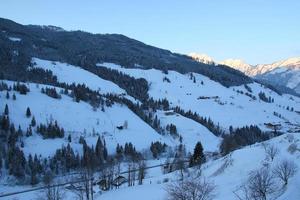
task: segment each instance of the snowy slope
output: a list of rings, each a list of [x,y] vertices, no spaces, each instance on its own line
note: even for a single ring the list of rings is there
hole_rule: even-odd
[[[37,124],[41,123],[45,124],[57,119],[59,125],[63,127],[66,131],[65,136],[72,135],[74,146],[80,153],[82,147],[78,143],[79,136],[84,136],[89,144],[95,144],[98,135],[105,137],[109,152],[114,153],[117,143],[123,145],[127,142],[131,142],[139,150],[149,149],[151,142],[160,141],[165,143],[170,146],[178,145],[179,141],[174,139],[167,135],[165,136],[160,135],[147,124],[143,121],[124,105],[115,104],[111,107],[106,107],[104,112],[99,109],[95,111],[90,105],[82,101],[78,103],[73,101],[69,96],[62,95],[62,99],[54,99],[40,92],[45,85],[29,84],[30,92],[26,95],[22,95],[15,93],[17,97],[15,101],[5,98],[6,92],[0,92],[1,103],[0,110],[4,110],[4,107],[7,103],[10,113],[10,119],[14,122],[16,127],[20,125],[23,130],[26,130],[32,119],[25,116],[26,107],[29,107],[37,122]],[[191,120],[181,116],[172,116],[166,117],[160,110],[157,115],[162,117],[162,122],[169,122],[161,125],[165,125],[172,123],[177,125],[185,143],[188,151],[192,151],[196,142],[199,141],[203,142],[206,151],[217,151],[220,139],[215,136],[203,126]],[[25,154],[34,153],[40,154],[44,157],[52,154],[64,144],[65,146],[68,143],[66,139],[58,139],[44,140],[38,135],[35,134],[31,137],[25,139]],[[124,124],[126,120],[128,123],[128,129],[119,131],[116,127]],[[52,148],[44,148],[50,144]],[[12,85],[14,82],[5,81]],[[189,125],[189,127],[183,126],[184,125]],[[60,91],[59,87],[56,91]],[[9,93],[12,97],[12,92]]]
[[[26,95],[22,95],[16,93],[16,100],[6,99],[5,96],[6,92],[0,92],[1,103],[0,110],[4,110],[4,106],[8,104],[10,120],[14,123],[17,128],[20,125],[23,130],[26,130],[30,124],[31,118],[27,118],[25,115],[26,108],[29,107],[37,122],[37,124],[42,123],[46,124],[53,120],[57,120],[58,124],[65,129],[65,138],[71,133],[74,145],[81,153],[81,145],[78,144],[79,136],[84,136],[89,144],[96,144],[97,135],[103,136],[105,138],[109,152],[114,153],[117,142],[123,145],[127,142],[131,142],[135,145],[137,149],[141,150],[149,147],[152,141],[161,141],[170,144],[169,139],[163,139],[160,135],[125,106],[115,104],[111,107],[105,107],[105,113],[99,109],[96,111],[88,104],[82,101],[78,103],[73,101],[70,97],[63,95],[61,100],[54,99],[40,92],[41,88],[46,86],[40,84],[37,89],[36,84],[29,84],[30,92]],[[51,139],[43,140],[38,134],[25,139],[25,153],[33,153],[42,154],[42,156],[47,156],[55,153],[56,149],[67,143],[67,139]],[[128,121],[128,129],[120,131],[115,127],[124,124],[125,121]],[[92,135],[94,131],[96,135]]]
[[[205,117],[209,117],[223,128],[228,129],[230,125],[237,127],[248,125],[257,125],[264,130],[269,130],[263,123],[279,123],[283,126],[282,131],[287,132],[299,128],[300,116],[296,111],[300,111],[300,99],[290,95],[279,95],[273,91],[257,83],[247,84],[251,88],[251,92],[244,86],[231,87],[227,88],[216,82],[200,74],[182,74],[171,70],[166,74],[161,71],[153,69],[146,70],[125,68],[112,63],[102,63],[97,66],[118,70],[136,78],[145,78],[149,85],[149,96],[158,99],[167,98],[172,107],[179,106],[187,111],[191,110]],[[25,116],[26,107],[30,108],[38,123],[46,123],[56,119],[59,125],[65,128],[65,139],[44,139],[35,133],[30,137],[24,139],[24,154],[36,154],[46,157],[54,154],[57,148],[68,144],[67,137],[69,133],[73,136],[71,144],[75,151],[82,152],[82,146],[78,141],[80,136],[84,136],[89,145],[95,145],[98,135],[105,138],[109,153],[114,153],[117,143],[123,145],[127,142],[131,142],[140,152],[149,148],[151,142],[160,141],[172,147],[179,145],[179,138],[172,138],[169,134],[163,135],[159,134],[124,105],[115,104],[111,107],[105,107],[104,112],[99,109],[95,111],[90,105],[82,101],[78,103],[68,96],[62,94],[62,99],[54,99],[41,93],[41,89],[47,85],[27,83],[30,91],[26,96],[15,92],[17,100],[5,99],[6,91],[0,92],[0,110],[4,110],[4,106],[8,103],[10,119],[16,126],[20,125],[23,130],[27,128],[31,119]],[[267,164],[272,167],[283,158],[287,158],[299,163],[300,153],[290,154],[286,149],[293,143],[300,145],[300,137],[298,133],[293,133],[291,137],[286,134],[267,142],[278,146],[280,153],[273,162],[267,160],[263,145],[257,144],[234,151],[230,157],[210,160],[203,166],[203,174],[215,182],[217,186],[217,194],[216,199],[234,199],[233,192],[245,181],[252,170],[258,169]],[[70,83],[84,83],[93,90],[100,90],[104,94],[112,92],[119,95],[123,95],[135,102],[125,91],[115,84],[78,67],[62,63],[43,60],[34,58],[35,67],[51,70],[57,76],[58,81]],[[162,127],[172,123],[176,125],[178,133],[183,137],[182,141],[188,152],[192,152],[196,142],[201,141],[205,152],[217,151],[221,140],[200,124],[176,113],[158,110],[155,114],[160,121]],[[95,194],[95,199],[132,199],[143,196],[143,200],[165,199],[166,195],[165,189],[167,185],[164,180],[174,181],[178,180],[178,172],[163,175],[160,168],[149,170],[143,185],[128,188],[124,186],[119,189]],[[293,199],[294,195],[299,195],[294,185],[299,183],[300,173],[298,172],[279,199]],[[28,188],[27,186],[15,187],[6,185],[5,179],[0,179],[1,188],[0,192],[16,191]],[[266,96],[274,98],[274,103],[267,103],[260,100],[258,96],[259,92],[264,92]],[[31,199],[37,196],[39,192],[33,192],[18,196],[19,199]],[[128,129],[119,131],[116,127],[124,124],[128,120]],[[66,190],[66,199],[73,199],[74,195]],[[255,100],[245,95],[246,91],[257,98]],[[231,164],[222,171],[222,168],[227,161]],[[275,116],[274,112],[280,113],[282,118]],[[288,106],[293,107],[294,111],[286,110]],[[153,162],[157,163],[163,163],[164,159]],[[4,81],[11,85],[15,82]],[[170,82],[162,80],[166,77]]]
[[[99,91],[104,94],[109,93],[122,94],[126,94],[126,92],[117,85],[109,81],[103,79],[96,75],[77,66],[74,66],[66,63],[56,62],[34,58],[32,59],[33,67],[37,68],[41,68],[45,70],[49,70],[52,71],[53,75],[57,76],[59,82],[64,82],[70,84],[74,83],[79,84],[84,84],[91,89],[96,91],[100,90]]]
[[[185,146],[187,150],[192,152],[197,142],[200,141],[203,145],[204,150],[213,152],[214,151],[218,151],[218,147],[221,140],[221,139],[212,134],[208,129],[196,122],[192,120],[182,116],[179,114],[168,114],[162,111],[157,113],[157,115],[160,120],[161,124],[166,126],[167,124],[171,124],[171,123],[176,125],[178,133],[183,136],[183,143]]]
[[[219,123],[221,127],[228,128],[230,124],[235,127],[253,124],[258,125],[263,128],[265,123],[271,122],[282,123],[288,121],[292,123],[299,123],[300,119],[300,115],[295,112],[291,112],[285,109],[287,106],[292,107],[296,110],[300,110],[300,99],[289,95],[284,95],[280,96],[274,92],[256,83],[250,84],[249,85],[253,92],[252,93],[258,99],[254,100],[243,94],[237,93],[237,90],[247,92],[244,86],[233,87],[227,88],[218,83],[213,81],[202,75],[193,73],[197,82],[195,84],[188,74],[184,75],[174,71],[169,71],[167,75],[158,70],[152,69],[148,70],[123,68],[118,65],[110,63],[102,63],[97,66],[105,66],[109,68],[118,70],[137,78],[145,78],[150,85],[149,95],[155,99],[167,98],[173,107],[179,106],[186,110],[190,109],[205,117],[210,117],[215,123]],[[267,96],[274,98],[274,103],[266,103],[260,100],[259,101],[258,93],[262,91],[265,92]],[[286,119],[280,119],[272,114],[275,111],[281,113]],[[212,97],[217,96],[220,98],[214,99],[197,99],[202,96],[205,97]],[[162,81],[165,76],[170,80],[170,83]]]
[[[208,178],[216,184],[216,196],[213,200],[232,200],[237,199],[233,192],[237,190],[238,187],[246,181],[248,176],[251,171],[261,169],[264,164],[269,164],[271,169],[275,167],[277,163],[281,161],[283,158],[293,160],[300,168],[300,153],[299,149],[295,154],[290,154],[287,150],[290,145],[295,141],[300,146],[300,134],[293,134],[294,140],[293,142],[289,142],[286,136],[281,136],[268,142],[269,145],[276,145],[280,150],[280,154],[276,156],[273,162],[266,159],[265,151],[262,145],[258,144],[235,151],[227,160],[232,160],[228,163],[231,163],[224,171],[218,174],[216,171],[222,171],[221,169],[226,159],[222,158],[208,163],[203,167],[203,175]],[[167,184],[161,183],[165,176],[160,176],[160,181],[152,182],[152,184],[146,184],[129,188],[123,188],[119,190],[108,192],[98,197],[105,200],[114,199],[134,199],[137,197],[143,197],[143,199],[152,200],[162,200],[167,198],[166,190]],[[300,193],[298,188],[300,177],[300,171],[298,170],[297,174],[291,178],[286,190],[276,199],[281,200],[295,200],[300,197]],[[178,178],[175,172],[170,178],[174,180]],[[170,177],[168,174],[167,177]]]
[[[300,152],[299,148],[300,144],[300,135],[296,133],[293,134],[283,135],[264,143],[265,144],[260,143],[237,150],[226,157],[210,161],[202,166],[202,176],[213,182],[216,186],[216,195],[214,200],[233,200],[237,198],[233,192],[237,192],[241,185],[245,183],[250,173],[254,170],[258,170],[268,166],[268,170],[273,170],[278,163],[284,159],[292,161],[297,165],[298,169],[296,173],[289,181],[287,187],[283,190],[280,189],[282,185],[278,179],[277,200],[294,200],[299,199],[300,195],[299,189],[298,187],[300,183]],[[119,189],[115,189],[105,192],[98,192],[97,187],[94,188],[97,192],[95,195],[95,200],[102,199],[100,200],[122,199],[126,200],[135,199],[156,200],[163,200],[167,198],[167,194],[166,189],[169,183],[177,181],[179,176],[178,172],[163,175],[159,168],[153,171],[149,170],[143,185],[136,185],[132,187],[123,186]],[[277,154],[272,162],[267,156],[265,152],[265,146],[270,146],[274,145],[280,150],[278,156]],[[35,198],[42,193],[40,192],[32,192],[16,196],[14,197],[22,200]],[[15,191],[23,189],[19,187],[5,186],[0,189],[0,193],[4,191]],[[298,148],[295,153],[290,153],[288,150],[291,144],[295,144]],[[73,194],[68,190],[66,190],[65,199],[70,199],[74,198]],[[192,175],[196,173],[198,169],[189,169]],[[166,184],[163,180],[167,180]],[[11,198],[3,198],[7,200]]]
[[[300,142],[300,134],[289,134],[294,138],[291,142],[288,137],[285,135],[273,139],[266,143],[266,145],[275,145],[281,150],[272,162],[268,158],[267,160],[264,148],[262,144],[258,144],[241,149],[234,152],[226,158],[221,158],[217,160],[209,162],[203,166],[203,176],[207,177],[216,184],[216,195],[215,200],[230,200],[237,199],[233,192],[237,190],[241,184],[243,184],[247,179],[250,172],[263,168],[264,165],[269,165],[271,170],[283,159],[293,160],[297,165],[299,170],[300,164],[300,152],[299,150],[292,154],[288,152],[288,148],[292,143],[296,143],[299,148]],[[99,199],[109,200],[110,199],[136,199],[137,197],[149,200],[162,200],[167,198],[166,189],[167,184],[162,183],[163,179],[168,176],[173,181],[178,178],[176,172],[172,174],[158,176],[151,181],[146,180],[144,185],[127,188],[123,188],[118,190],[107,192],[100,196]],[[295,200],[300,198],[300,192],[298,188],[300,177],[300,171],[298,170],[295,176],[291,178],[286,190],[276,199],[281,200]],[[226,160],[230,163],[222,172],[223,165]]]

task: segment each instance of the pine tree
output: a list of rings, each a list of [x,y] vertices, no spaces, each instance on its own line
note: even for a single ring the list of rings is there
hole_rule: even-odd
[[[6,94],[6,99],[9,99],[10,97],[8,90]]]
[[[121,145],[117,144],[116,151],[116,156],[119,161],[122,157],[123,153],[123,147]]]
[[[72,138],[70,133],[68,136],[68,142],[71,143],[72,142]]]
[[[13,95],[13,100],[16,100],[16,96],[14,92]]]
[[[1,121],[1,129],[6,130],[4,131],[8,131],[10,126],[10,122],[9,117],[8,115],[3,115]]]
[[[17,133],[18,137],[22,137],[23,136],[23,132],[20,125],[19,124]]]
[[[106,160],[107,160],[108,154],[107,148],[106,147],[106,143],[104,139],[103,144],[104,144],[103,155],[103,159]]]
[[[206,161],[205,156],[203,152],[203,148],[201,142],[197,142],[197,143],[194,149],[194,152],[191,158],[190,162],[190,166],[200,165]]]
[[[101,163],[102,163],[104,159],[104,146],[101,140],[100,135],[97,140],[95,149],[95,153],[100,164]]]
[[[27,128],[26,137],[32,136],[32,130],[31,125]]]
[[[34,127],[36,126],[36,121],[34,116],[33,115],[31,122],[31,126]]]
[[[29,107],[27,107],[26,114],[27,117],[29,118],[31,116],[31,112]]]
[[[18,178],[23,178],[25,175],[25,171],[26,159],[25,159],[23,151],[21,150],[17,147],[13,147],[9,149],[8,158],[9,173],[12,175],[13,175]]]
[[[6,103],[4,111],[4,115],[8,115],[9,113],[8,105]]]

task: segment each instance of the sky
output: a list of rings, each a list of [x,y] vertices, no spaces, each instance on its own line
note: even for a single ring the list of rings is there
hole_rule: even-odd
[[[219,61],[230,58],[239,58],[250,64],[270,63],[291,57],[300,56],[300,0],[175,0],[89,0],[85,1],[75,0],[52,0],[48,1],[38,0],[0,0],[0,17],[10,19],[22,24],[53,25],[61,27],[67,30],[81,30],[94,33],[119,33],[141,41],[147,44],[166,49],[179,53],[186,54],[193,52],[204,53]]]

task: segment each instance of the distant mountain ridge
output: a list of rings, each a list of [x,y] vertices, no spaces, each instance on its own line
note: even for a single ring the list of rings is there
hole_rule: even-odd
[[[252,71],[254,67],[244,62],[243,60],[239,59],[227,59],[219,63],[221,64],[229,66],[237,70],[241,71],[246,74],[249,75],[249,71],[250,72]]]
[[[283,86],[289,88],[293,90],[299,94],[300,92],[300,56],[291,58],[275,62],[271,64],[265,64],[251,65],[247,63],[240,59],[227,59],[218,63],[217,61],[211,60],[209,62],[225,65],[233,68],[240,71],[249,76],[261,81],[266,82],[271,84],[277,88],[282,88]],[[205,61],[206,60],[197,59],[197,55],[203,55],[194,53],[191,57],[199,62]],[[206,56],[210,59],[212,57]],[[287,90],[284,87],[283,90]]]
[[[214,66],[215,62],[212,57],[209,56],[205,54],[191,53],[188,55],[193,58],[195,60],[202,63],[209,64],[213,64]]]
[[[188,56],[174,53],[168,50],[157,48],[119,34],[93,34],[81,31],[65,31],[61,28],[53,26],[21,25],[10,20],[0,18],[0,43],[1,47],[0,54],[0,66],[4,69],[2,74],[5,78],[14,80],[26,77],[26,69],[33,57],[64,62],[80,66],[87,70],[91,70],[95,68],[96,63],[107,62],[116,63],[128,68],[143,67],[147,69],[154,68],[164,71],[173,70],[183,73],[193,72],[202,74],[226,86],[231,86],[240,85],[253,82],[251,79],[238,71],[226,66],[217,66],[196,62]],[[13,41],[9,39],[11,36],[20,40],[18,41]]]

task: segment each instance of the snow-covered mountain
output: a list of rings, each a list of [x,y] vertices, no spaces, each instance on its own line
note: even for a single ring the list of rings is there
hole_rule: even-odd
[[[220,62],[216,62],[208,56],[204,54],[196,54],[194,53],[189,55],[195,60],[199,62],[208,63],[215,63],[228,66],[240,71],[249,76],[259,80],[264,80],[262,81],[267,82],[277,87],[283,86],[289,88],[293,90],[299,94],[300,92],[300,57],[289,58],[289,59],[278,61],[271,64],[265,64],[251,65],[240,59],[227,59]]]
[[[220,64],[229,66],[246,74],[247,76],[252,70],[253,68],[254,67],[246,63],[242,60],[238,59],[227,59],[219,63]]]
[[[266,80],[276,85],[284,85],[294,90],[299,94],[300,94],[300,57],[294,57],[296,58],[292,58],[285,60],[276,62],[271,64],[257,65],[251,73],[251,75],[257,78],[261,79]]]
[[[94,200],[103,199],[166,199],[168,187],[186,180],[200,178],[212,182],[214,186],[214,199],[231,200],[241,193],[251,174],[262,169],[272,173],[283,160],[293,161],[295,169],[299,168],[300,98],[289,94],[281,94],[273,89],[254,81],[236,70],[220,65],[216,66],[212,58],[205,55],[191,55],[199,62],[208,63],[202,65],[185,56],[145,45],[137,41],[118,35],[95,35],[79,32],[55,31],[37,26],[23,26],[0,19],[0,42],[2,46],[0,68],[0,199],[44,199],[46,189],[48,193],[54,192],[44,185],[51,184],[54,191],[64,193],[64,199],[89,199],[84,197],[94,193]],[[286,184],[279,178],[272,175],[272,191],[277,191],[267,196],[281,200],[298,199],[300,171],[295,170]],[[236,60],[227,60],[223,65],[231,65],[238,69],[256,68]],[[78,45],[78,38],[82,38],[82,44]],[[283,64],[290,66],[293,61]],[[61,183],[59,188],[55,183]]]
[[[64,146],[70,145],[76,153],[81,153],[80,137],[85,138],[87,145],[96,146],[96,138],[100,136],[105,141],[109,154],[114,155],[116,145],[133,144],[137,151],[147,152],[151,143],[157,141],[165,143],[170,149],[184,143],[187,152],[192,152],[197,141],[201,142],[206,153],[219,152],[219,145],[222,140],[200,123],[173,110],[156,110],[153,114],[159,119],[161,128],[171,124],[176,125],[180,139],[168,134],[162,134],[146,123],[126,105],[118,103],[98,109],[83,101],[77,102],[72,99],[72,95],[66,95],[63,88],[55,87],[60,93],[62,98],[56,99],[40,92],[51,85],[31,83],[24,83],[30,89],[26,96],[10,90],[8,99],[6,89],[0,92],[1,103],[0,110],[4,110],[8,104],[10,120],[19,127],[30,127],[31,119],[24,114],[27,107],[31,109],[31,115],[35,116],[37,124],[46,124],[53,120],[57,120],[58,124],[65,129],[65,138],[45,139],[33,127],[33,135],[23,139],[23,150],[26,156],[36,154],[43,158],[55,155],[56,150]],[[149,85],[149,97],[155,100],[168,99],[171,108],[179,107],[186,111],[200,113],[204,117],[209,118],[228,133],[230,126],[237,128],[249,125],[257,125],[261,130],[268,131],[274,130],[268,124],[275,124],[280,125],[280,132],[291,133],[299,131],[300,114],[299,116],[300,99],[290,95],[279,95],[273,91],[257,83],[253,83],[246,86],[225,87],[218,83],[202,75],[195,73],[182,74],[171,70],[166,74],[160,70],[152,69],[129,69],[113,63],[98,63],[97,68],[104,68],[121,72],[137,79],[145,79]],[[259,169],[267,164],[273,167],[284,157],[298,160],[298,151],[291,155],[287,149],[295,142],[298,146],[298,137],[295,133],[290,136],[284,135],[267,142],[282,150],[274,161],[266,160],[267,154],[264,149],[267,144],[258,144],[240,149],[225,157],[207,162],[203,167],[203,174],[215,182],[218,187],[218,194],[215,199],[232,199],[234,195],[232,191],[239,192],[239,186],[243,184],[251,171]],[[29,70],[40,69],[49,70],[57,77],[57,81],[69,84],[84,84],[89,88],[104,95],[111,93],[125,98],[133,102],[140,102],[115,83],[104,79],[80,67],[60,62],[33,58],[32,65]],[[178,176],[176,172],[163,175],[160,170],[154,169],[148,171],[143,185],[134,187],[123,187],[117,190],[95,193],[96,198],[117,199],[125,194],[126,198],[138,196],[143,192],[152,192],[156,194],[156,199],[164,199],[166,194],[162,187],[166,187],[169,181],[176,181]],[[294,197],[296,190],[293,186],[299,176],[298,172],[292,180],[286,192],[282,191],[279,199],[290,198]],[[19,191],[21,187],[1,186],[0,193]],[[27,199],[37,195],[36,192],[30,192],[23,196],[18,194],[18,199]],[[162,156],[161,160],[147,160],[148,165],[154,165],[166,161]],[[260,96],[262,92],[273,100],[269,102],[262,100]],[[11,89],[16,82],[3,80]],[[116,128],[126,123],[126,128],[121,130]],[[73,193],[66,189],[66,193],[71,199]],[[68,140],[68,135],[72,136],[72,141]],[[236,171],[239,171],[240,176],[235,176]],[[11,97],[15,93],[15,100]],[[127,170],[124,166],[121,170]],[[228,183],[230,176],[231,184]],[[150,195],[148,199],[153,199]]]
[[[272,63],[273,64],[260,64],[256,66],[255,67],[252,71],[251,75],[254,76],[258,75],[262,75],[270,72],[273,71],[272,73],[277,73],[284,72],[284,69],[291,70],[296,70],[294,71],[300,70],[300,57],[293,57],[295,58],[291,58]],[[274,71],[275,70],[277,71]]]
[[[188,55],[193,58],[195,60],[202,63],[209,64],[215,64],[215,61],[209,56],[205,54],[191,53]]]

